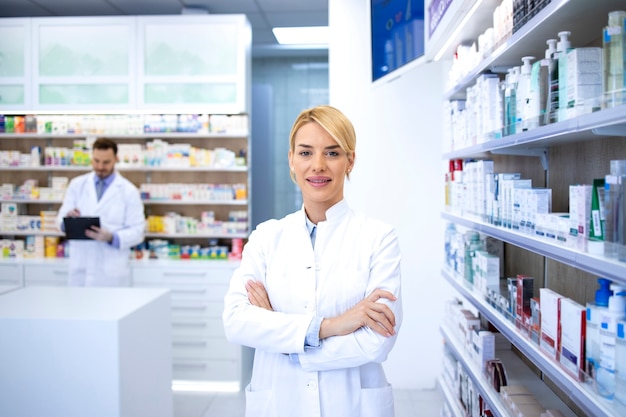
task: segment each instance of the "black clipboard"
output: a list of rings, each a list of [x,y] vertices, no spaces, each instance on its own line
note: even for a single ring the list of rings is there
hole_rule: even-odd
[[[67,239],[82,240],[92,240],[84,234],[86,229],[91,229],[92,226],[100,227],[100,217],[66,217],[63,219],[64,223],[65,233]]]

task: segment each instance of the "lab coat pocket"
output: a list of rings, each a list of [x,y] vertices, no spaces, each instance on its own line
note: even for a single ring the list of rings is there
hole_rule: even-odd
[[[250,384],[245,388],[246,408],[245,417],[263,417],[265,416],[270,417],[274,414],[270,408],[270,404],[272,396],[272,391],[268,389],[257,391],[253,391]]]
[[[365,388],[361,389],[361,417],[394,417],[394,403],[392,386],[388,384],[389,385],[379,388]]]

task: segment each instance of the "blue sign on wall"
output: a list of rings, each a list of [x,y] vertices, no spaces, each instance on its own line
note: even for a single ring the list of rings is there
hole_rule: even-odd
[[[371,34],[372,68],[372,81],[376,80],[424,54],[424,0],[371,0]]]

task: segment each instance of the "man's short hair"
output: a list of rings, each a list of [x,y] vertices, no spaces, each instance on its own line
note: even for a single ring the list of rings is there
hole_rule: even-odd
[[[98,138],[93,144],[92,149],[98,149],[103,150],[112,149],[115,155],[117,155],[118,148],[116,143],[112,140],[107,138]]]

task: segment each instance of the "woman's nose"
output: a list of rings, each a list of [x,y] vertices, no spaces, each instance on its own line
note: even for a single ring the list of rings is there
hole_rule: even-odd
[[[324,169],[325,169],[325,160],[323,156],[324,155],[316,155],[318,156],[314,156],[312,168],[316,171],[320,171]]]

